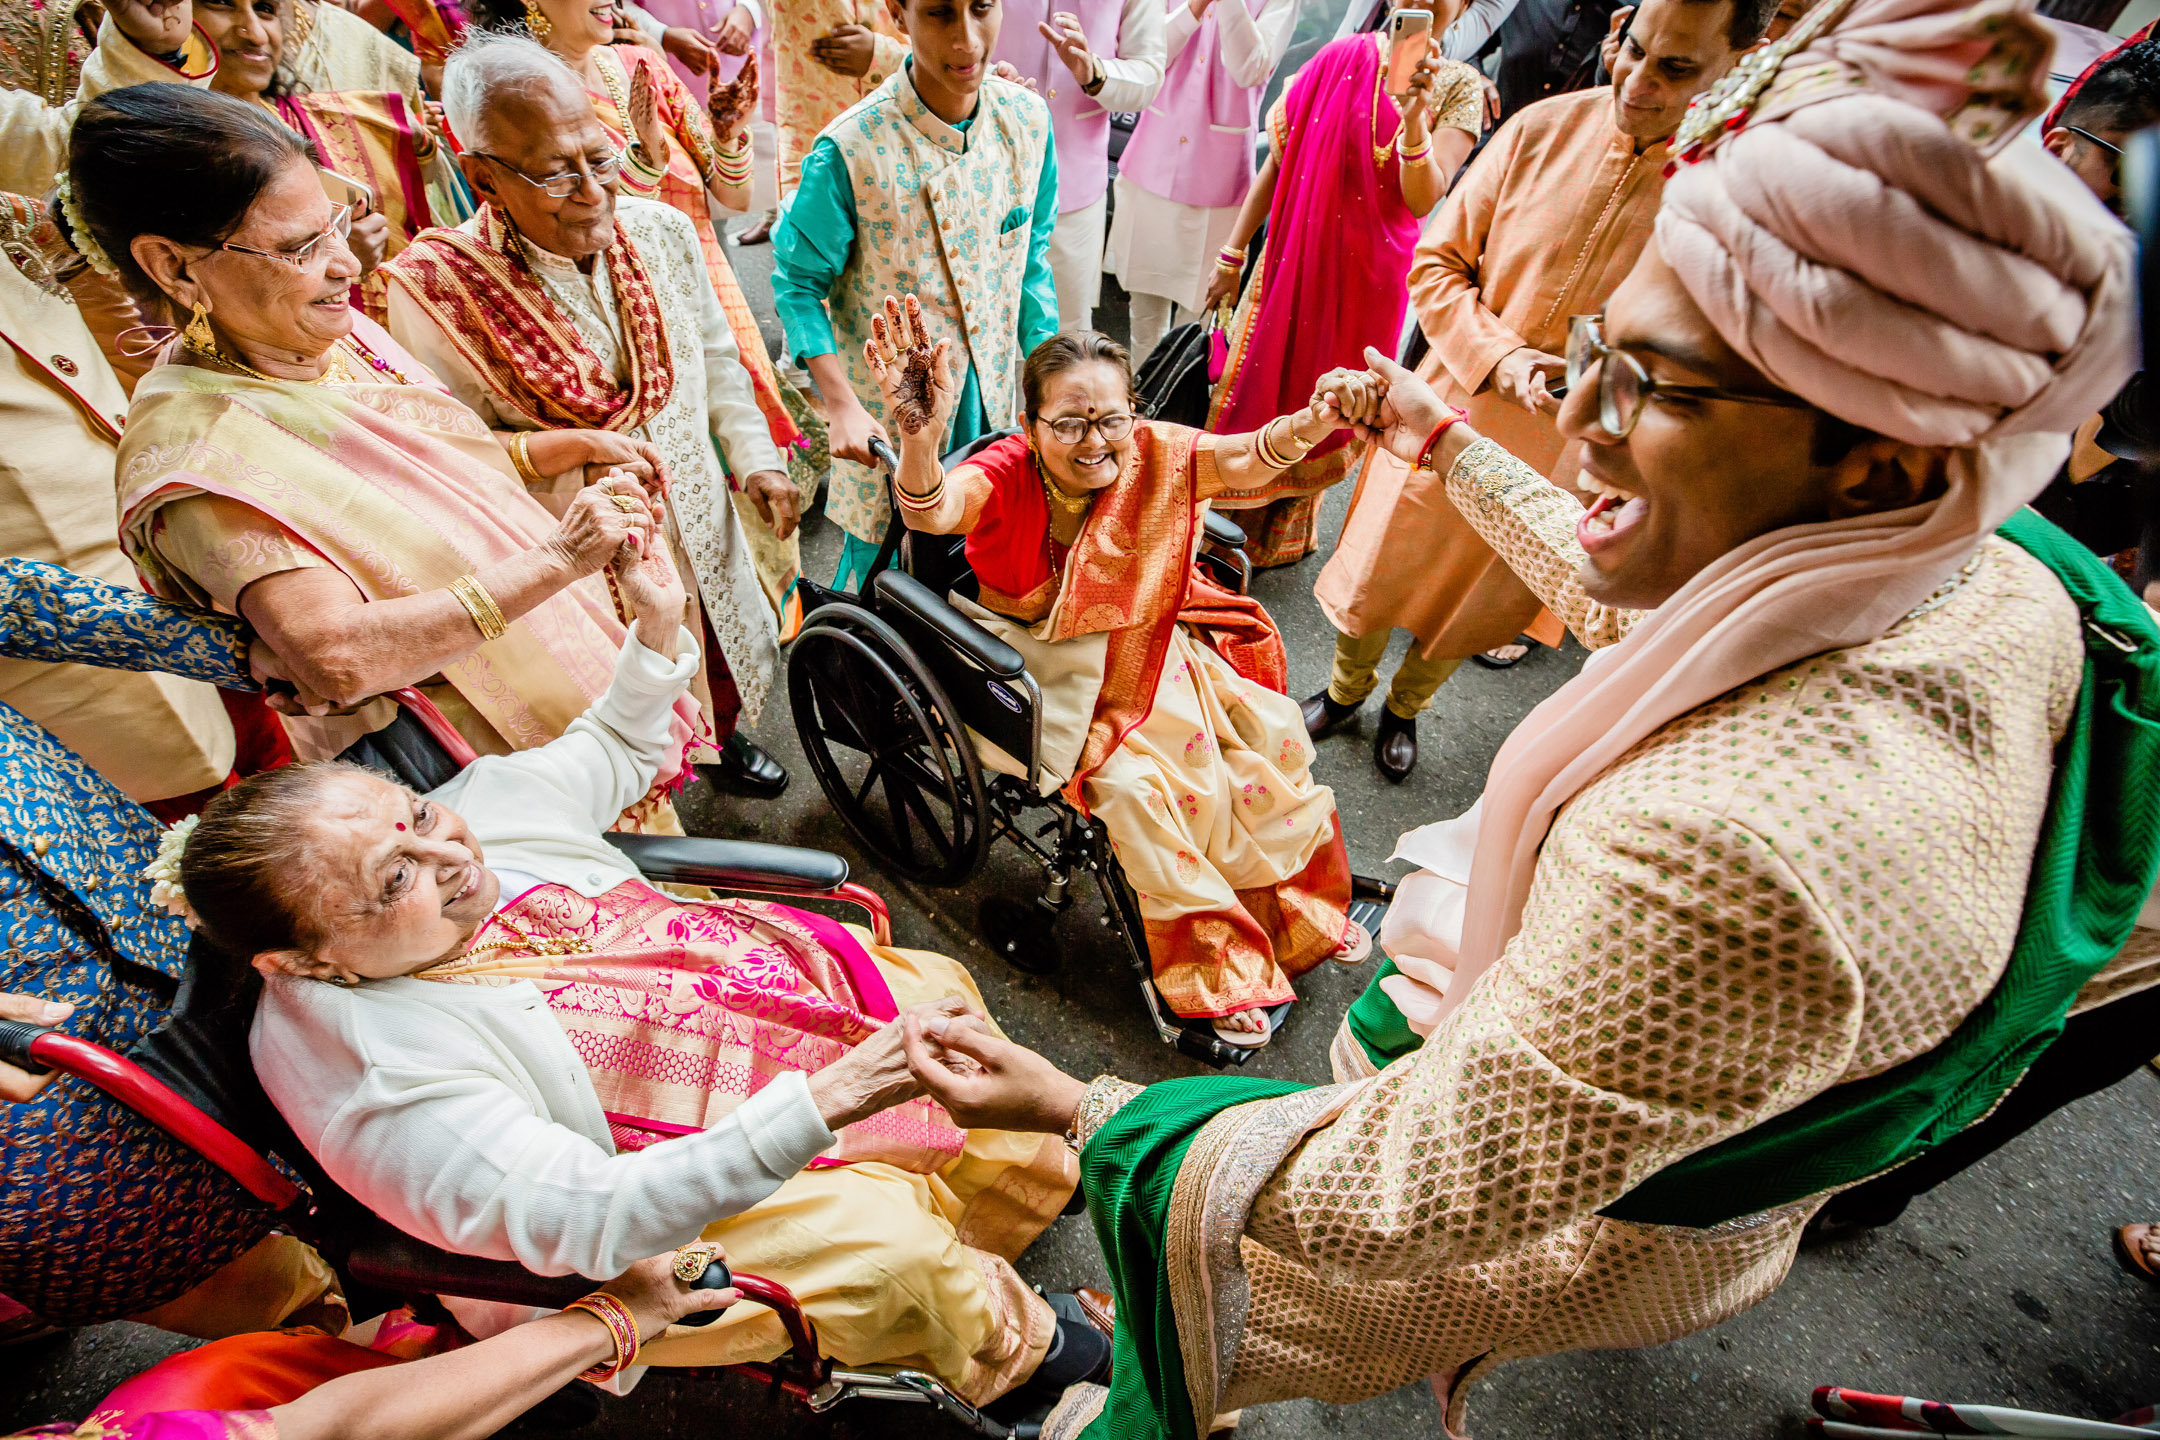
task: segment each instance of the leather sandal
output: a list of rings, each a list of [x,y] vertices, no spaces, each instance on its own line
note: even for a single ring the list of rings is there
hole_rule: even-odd
[[[2112,1238],[2112,1245],[2119,1264],[2128,1272],[2152,1283],[2160,1283],[2160,1271],[2149,1257],[2146,1247],[2156,1228],[2154,1223],[2136,1223],[2118,1227]]]
[[[1512,668],[1535,651],[1539,643],[1527,635],[1518,635],[1515,641],[1507,643],[1523,647],[1522,654],[1506,659],[1496,658],[1490,650],[1469,657],[1476,663],[1485,668],[1496,670]],[[1494,646],[1494,650],[1505,649],[1508,645]]]
[[[1116,1308],[1114,1295],[1109,1291],[1090,1288],[1078,1288],[1074,1293],[1084,1317],[1097,1329],[1106,1336],[1114,1335]]]

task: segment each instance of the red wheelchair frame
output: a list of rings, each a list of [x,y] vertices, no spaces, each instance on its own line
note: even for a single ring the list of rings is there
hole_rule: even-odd
[[[581,1275],[542,1277],[512,1262],[457,1255],[400,1232],[344,1195],[301,1154],[287,1157],[310,1178],[305,1187],[220,1119],[129,1058],[93,1043],[26,1022],[0,1020],[0,1061],[34,1072],[57,1071],[97,1087],[215,1165],[271,1213],[272,1224],[316,1246],[340,1273],[353,1299],[375,1295],[433,1312],[441,1295],[557,1309],[594,1288],[595,1281]],[[647,879],[748,893],[839,900],[864,908],[877,943],[891,943],[890,912],[876,892],[849,880],[847,861],[828,852],[759,843],[672,836],[608,836]],[[821,1353],[814,1324],[786,1287],[763,1277],[735,1272],[731,1282],[745,1298],[773,1309],[790,1339],[790,1350],[776,1360],[736,1366],[821,1413],[852,1398],[932,1405],[958,1423],[993,1440],[1034,1440],[1039,1426],[1006,1426],[964,1401],[928,1373],[893,1367],[841,1367]],[[414,690],[394,695],[461,769],[477,757],[436,708]]]

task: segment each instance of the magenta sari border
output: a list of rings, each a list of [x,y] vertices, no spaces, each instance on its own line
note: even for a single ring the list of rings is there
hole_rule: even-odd
[[[828,946],[846,970],[860,997],[862,1013],[882,1021],[897,1019],[899,1013],[896,1000],[886,980],[856,938],[839,922],[811,911],[775,904],[774,908],[785,910],[790,917],[812,931],[821,944]]]

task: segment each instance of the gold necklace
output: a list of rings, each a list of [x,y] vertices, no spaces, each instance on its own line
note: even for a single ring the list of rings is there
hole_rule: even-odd
[[[345,361],[341,342],[325,353],[323,373],[311,379],[299,380],[271,375],[247,364],[214,343],[209,349],[189,342],[185,348],[200,356],[210,359],[252,378],[269,383],[324,385],[357,383],[357,378]]]
[[[1050,503],[1068,516],[1078,516],[1087,510],[1093,498],[1093,491],[1076,497],[1070,495],[1052,481],[1038,456],[1034,456],[1036,469]]]
[[[1369,137],[1371,142],[1373,162],[1376,169],[1384,170],[1389,153],[1393,146],[1394,136],[1384,143],[1378,136],[1378,117],[1388,65],[1386,54],[1383,46],[1380,62],[1376,69],[1369,126]]]
[[[499,911],[492,919],[511,933],[512,938],[485,942],[471,946],[461,958],[467,959],[489,950],[527,950],[536,956],[561,956],[590,953],[592,949],[590,942],[580,937],[572,936],[549,939],[532,936],[504,913]]]

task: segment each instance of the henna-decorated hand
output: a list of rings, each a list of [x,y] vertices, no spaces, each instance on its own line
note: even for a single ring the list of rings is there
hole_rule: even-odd
[[[659,121],[657,101],[651,81],[649,68],[640,65],[632,79],[628,99],[630,125],[642,151],[645,162],[655,170],[665,170],[669,165],[672,153],[665,129]]]
[[[950,339],[931,341],[918,298],[910,292],[903,302],[888,295],[882,314],[873,317],[873,337],[865,346],[865,356],[885,398],[888,414],[903,438],[915,436],[935,425],[933,440],[942,435],[959,398],[959,387],[952,370]]]
[[[733,81],[712,87],[708,109],[717,143],[723,147],[727,146],[756,108],[759,98],[759,78],[757,57],[753,54],[747,58]]]

